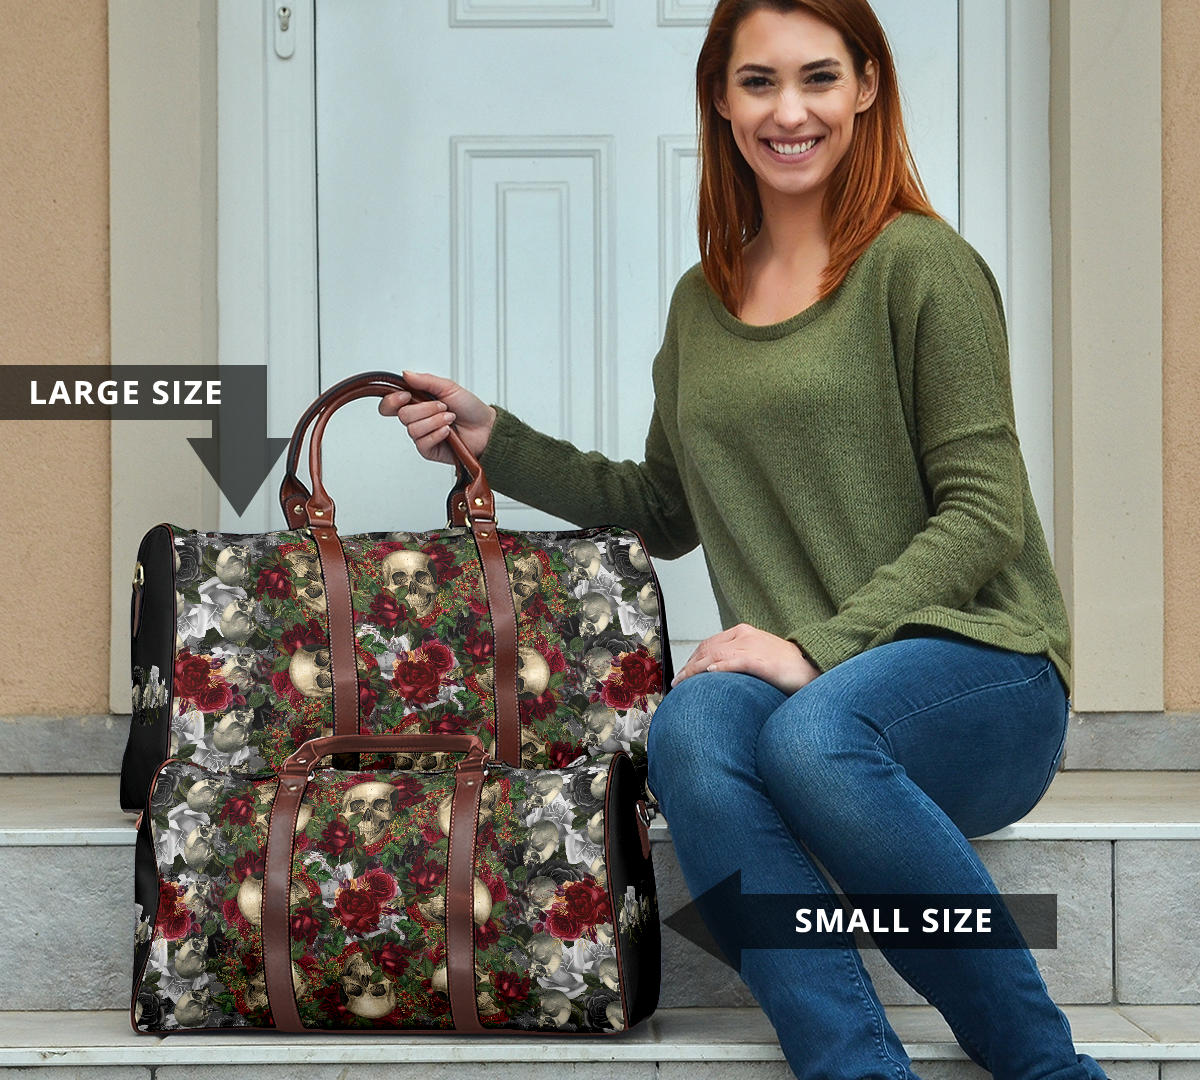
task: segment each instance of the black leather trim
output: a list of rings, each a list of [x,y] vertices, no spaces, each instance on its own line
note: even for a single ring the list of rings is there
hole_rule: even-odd
[[[156,666],[166,685],[166,702],[155,710],[142,710],[132,715],[121,768],[120,803],[123,810],[136,813],[145,806],[151,779],[156,769],[167,757],[170,733],[170,706],[173,699],[174,651],[176,631],[174,540],[170,527],[163,523],[146,533],[139,547],[137,559],[143,567],[144,579],[140,599],[135,595],[132,602],[140,604],[137,635],[131,637],[131,667],[146,673]]]

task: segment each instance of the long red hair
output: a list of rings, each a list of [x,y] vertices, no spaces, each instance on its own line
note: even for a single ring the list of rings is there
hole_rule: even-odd
[[[717,92],[724,87],[736,31],[745,18],[761,8],[785,13],[804,10],[839,30],[859,79],[864,79],[866,60],[873,60],[878,71],[878,86],[874,102],[856,117],[851,145],[829,180],[822,210],[829,237],[830,259],[821,279],[819,295],[823,300],[839,286],[851,266],[896,212],[914,211],[941,219],[930,203],[910,151],[903,124],[897,75],[887,38],[868,0],[719,0],[697,61],[696,75],[700,165],[698,231],[702,268],[710,285],[730,311],[737,313],[746,290],[742,247],[760,230],[762,213],[755,176],[735,143],[730,123],[715,109]]]

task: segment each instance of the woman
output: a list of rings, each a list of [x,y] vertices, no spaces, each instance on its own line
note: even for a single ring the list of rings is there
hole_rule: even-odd
[[[1000,292],[986,263],[929,205],[906,146],[894,65],[885,36],[866,0],[720,0],[697,65],[701,161],[699,233],[702,261],[678,282],[654,371],[655,407],[642,462],[615,461],[539,432],[445,378],[405,373],[440,400],[413,404],[404,392],[383,398],[380,411],[399,416],[425,458],[451,463],[444,439],[452,420],[496,488],[582,526],[618,523],[638,529],[652,557],[675,558],[702,543],[724,628],[697,646],[653,716],[648,743],[649,784],[668,819],[680,864],[693,897],[740,870],[746,893],[832,893],[824,867],[844,893],[997,893],[968,840],[1020,819],[1041,799],[1062,757],[1069,712],[1071,636],[1016,436]],[[970,1058],[999,1078],[1104,1077],[1094,1059],[1079,1054],[1028,949],[888,949],[883,955],[944,1016]],[[772,1022],[791,1068],[799,1078],[913,1077],[909,1058],[883,1010],[851,936],[837,948],[751,949],[742,954],[741,975]],[[738,930],[710,908],[703,914],[721,946],[736,944]]]

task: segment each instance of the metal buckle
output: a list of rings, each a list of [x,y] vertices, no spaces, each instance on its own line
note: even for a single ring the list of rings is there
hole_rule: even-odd
[[[140,587],[144,585],[144,567],[138,560],[134,569],[132,583],[134,587]]]
[[[653,815],[656,816],[656,812],[651,810],[646,804],[639,802],[636,805],[637,815],[640,821],[648,828]]]

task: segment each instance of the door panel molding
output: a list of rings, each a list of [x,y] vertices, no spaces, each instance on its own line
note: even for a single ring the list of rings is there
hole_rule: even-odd
[[[610,207],[613,138],[609,137],[456,137],[451,138],[451,377],[484,397],[524,414],[536,413],[546,425],[574,442],[612,450],[609,433],[616,430],[616,402],[611,347],[614,336],[610,298],[614,246]],[[537,401],[510,401],[509,356],[546,373],[528,393],[538,393]],[[498,495],[498,504],[519,515],[522,505]],[[521,244],[510,245],[509,234],[520,229]]]
[[[612,0],[484,0],[450,0],[450,25],[456,27],[518,27],[529,28],[550,27],[613,26]]]

